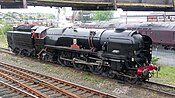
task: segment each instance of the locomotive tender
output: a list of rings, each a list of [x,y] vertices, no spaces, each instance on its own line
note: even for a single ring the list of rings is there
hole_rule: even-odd
[[[159,71],[160,68],[156,66],[150,64],[152,56],[151,52],[152,50],[152,41],[150,37],[142,35],[136,31],[130,30],[118,29],[114,30],[96,29],[85,29],[77,28],[79,29],[69,28],[52,28],[40,26],[35,27],[31,28],[32,32],[14,31],[9,31],[7,34],[8,44],[11,49],[14,53],[23,55],[28,56],[36,56],[41,59],[47,61],[58,63],[63,66],[71,66],[77,69],[82,70],[88,70],[95,74],[102,74],[107,76],[111,78],[121,78],[131,83],[134,83],[138,81],[144,81],[147,79],[149,79],[152,74],[153,70]]]

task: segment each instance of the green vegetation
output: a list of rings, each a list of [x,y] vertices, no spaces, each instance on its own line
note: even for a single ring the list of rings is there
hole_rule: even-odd
[[[5,21],[0,21],[0,47],[8,48],[7,47],[7,40],[6,36],[7,30],[8,32],[11,28],[11,25],[4,22]]]
[[[157,73],[155,73],[154,77],[150,79],[157,82],[165,83],[166,84],[175,85],[175,81],[174,83],[175,79],[175,66],[165,65],[157,64],[157,61],[160,59],[156,57],[153,57],[151,63],[154,65],[160,66],[161,69],[160,70],[158,73],[158,77],[157,78]]]
[[[110,20],[113,16],[113,12],[109,11],[96,11],[93,17],[92,16],[93,20],[104,21]]]
[[[8,47],[6,37],[6,35],[0,35],[0,47],[5,48],[7,48]]]
[[[151,80],[159,82],[168,84],[173,85],[175,85],[175,66],[163,65],[157,65],[161,67],[160,71],[158,73],[158,78],[155,73],[154,77],[151,79]]]
[[[151,61],[152,64],[155,65],[156,65],[158,60],[160,59],[156,57],[153,57]]]
[[[55,19],[55,16],[53,14],[49,14],[37,13],[23,13],[23,14],[15,12],[7,12],[9,13],[4,13],[3,16],[4,20],[6,18],[13,20],[12,21],[20,20],[18,21],[22,20],[20,21],[25,20],[29,20],[29,19],[33,20],[34,18],[34,20],[37,19],[43,18],[50,19]]]
[[[6,34],[8,30],[9,31],[10,30],[12,26],[11,25],[4,22],[5,21],[0,21],[0,24],[3,26],[0,26],[0,35]]]
[[[100,83],[104,81],[100,79],[102,77],[96,78],[95,79],[96,76],[89,72],[82,72],[85,73],[81,75],[83,75],[83,80],[85,80],[90,81],[94,83]]]

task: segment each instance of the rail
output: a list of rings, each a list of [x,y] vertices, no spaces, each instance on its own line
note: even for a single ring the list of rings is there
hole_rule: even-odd
[[[175,97],[175,86],[164,84],[152,81],[145,81],[143,85],[141,86],[144,88],[154,91],[165,94],[171,96]]]
[[[116,97],[109,94],[92,89],[76,84],[63,80],[52,77],[35,72],[11,65],[6,63],[0,62],[0,75],[3,80],[6,80],[13,81],[20,86],[24,86],[26,92],[28,92],[36,96],[44,96],[41,98],[57,97],[61,97],[80,98],[85,98],[89,97],[98,98],[104,97],[102,98],[114,98]]]
[[[61,87],[64,86],[68,88],[68,89],[72,87],[76,88],[80,90],[83,90],[83,92],[93,92],[92,96],[94,94],[95,94],[99,96],[109,96],[108,94],[101,92],[85,87],[75,84],[68,82],[64,80],[62,80],[55,78],[45,75],[42,75],[42,74],[31,71],[21,68],[14,66],[8,65],[10,64],[0,63],[0,65],[6,64],[6,68],[11,68],[9,69],[14,71],[11,73],[15,73],[15,71],[21,74],[23,75],[21,76],[26,76],[31,78],[33,77],[33,80],[43,82],[41,83],[45,83],[51,86],[51,87],[55,85],[52,85],[51,85],[46,81],[45,80],[45,79],[47,80],[51,80],[53,84],[54,83],[58,83],[56,85],[63,84]],[[151,81],[145,81],[141,86],[142,88],[151,90],[156,92],[165,94],[171,96],[175,97],[175,86],[173,86],[165,84],[155,82]],[[8,49],[4,48],[0,48],[0,51],[2,51],[6,53],[10,53],[11,54]],[[0,66],[0,72],[2,71]],[[18,72],[19,69],[22,72]],[[34,74],[34,78],[33,76],[30,75],[33,74]],[[44,80],[40,80],[40,78],[44,79]],[[27,75],[24,74],[27,73]],[[115,96],[110,96],[113,97]]]
[[[13,84],[6,81],[7,82],[5,82],[1,80],[0,81],[0,89],[1,95],[2,97],[6,97],[9,98],[13,96],[18,97],[23,97],[36,98],[40,98],[29,93],[14,86],[13,85],[15,84],[11,85]]]

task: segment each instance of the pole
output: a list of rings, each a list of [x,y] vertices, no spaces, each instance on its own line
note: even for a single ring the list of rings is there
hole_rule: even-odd
[[[58,6],[57,10],[58,8],[57,12],[58,10],[57,20],[60,21],[60,16],[61,10]]]
[[[117,3],[116,5],[117,1],[115,0],[113,1],[114,9],[115,10],[117,10]]]
[[[27,4],[26,0],[23,0],[23,7],[26,8],[27,8]]]
[[[126,25],[127,23],[127,10],[126,12]]]
[[[74,23],[75,22],[75,18],[77,13],[77,11],[73,11],[72,19],[72,23]]]
[[[164,16],[163,14],[164,20],[165,23],[166,21],[166,12],[164,10]]]
[[[175,11],[175,0],[173,0],[173,5]]]

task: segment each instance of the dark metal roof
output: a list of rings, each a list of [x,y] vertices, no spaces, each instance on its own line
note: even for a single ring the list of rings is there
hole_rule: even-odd
[[[37,28],[35,32],[36,33],[41,33],[49,28],[51,27],[49,27],[41,26]]]

